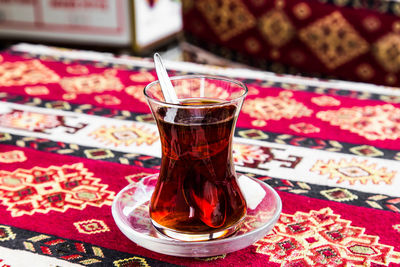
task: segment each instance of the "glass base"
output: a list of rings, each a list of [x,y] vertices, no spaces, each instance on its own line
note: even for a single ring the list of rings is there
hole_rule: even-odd
[[[264,237],[268,232],[272,230],[279,217],[281,212],[282,204],[278,194],[268,185],[263,182],[256,179],[243,176],[238,177],[241,188],[247,203],[247,213],[242,223],[236,232],[230,235],[226,234],[224,238],[220,238],[208,241],[181,241],[167,236],[156,230],[151,221],[149,214],[149,203],[155,187],[159,174],[157,173],[140,179],[140,181],[130,184],[120,191],[114,199],[112,207],[112,215],[117,225],[124,235],[138,245],[155,252],[171,256],[188,257],[209,257],[228,253],[242,249],[249,246]]]
[[[151,219],[152,224],[157,231],[161,234],[168,237],[182,241],[207,241],[224,238],[229,236],[235,233],[241,226],[245,216],[243,216],[241,220],[240,220],[235,224],[227,228],[216,230],[215,232],[207,233],[196,233],[180,232],[173,229],[167,228],[159,224]]]

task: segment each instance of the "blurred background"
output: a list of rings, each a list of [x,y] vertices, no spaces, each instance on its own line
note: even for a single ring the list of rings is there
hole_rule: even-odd
[[[119,55],[147,57],[158,51],[167,59],[234,67],[253,68],[280,73],[349,80],[396,87],[400,86],[400,1],[394,0],[369,1],[365,0],[0,0],[0,48],[4,49],[16,43],[24,42],[71,48],[109,52]]]
[[[152,50],[171,45],[176,45],[178,36],[182,29],[182,5],[180,1],[170,0],[39,0],[0,0],[0,34],[3,48],[21,41],[33,43],[47,44],[57,46],[86,49],[117,53],[126,53],[134,55],[148,55]]]

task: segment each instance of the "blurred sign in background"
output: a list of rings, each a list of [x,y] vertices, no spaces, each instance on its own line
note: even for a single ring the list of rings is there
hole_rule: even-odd
[[[0,0],[0,38],[27,41],[53,42],[67,44],[125,47],[131,46],[136,52],[141,52],[162,44],[180,32],[182,27],[181,8],[180,1],[172,0],[52,0]]]

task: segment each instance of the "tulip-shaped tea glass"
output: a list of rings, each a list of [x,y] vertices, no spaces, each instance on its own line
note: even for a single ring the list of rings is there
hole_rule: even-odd
[[[145,87],[144,92],[158,127],[162,148],[161,167],[156,187],[150,202],[150,215],[153,225],[159,232],[176,239],[188,241],[202,241],[225,237],[235,232],[239,227],[246,214],[246,203],[238,184],[232,157],[232,140],[236,122],[244,99],[247,93],[247,88],[243,83],[226,78],[209,76],[193,76],[172,77],[171,81],[179,101],[177,104],[166,103],[158,81],[153,82]]]

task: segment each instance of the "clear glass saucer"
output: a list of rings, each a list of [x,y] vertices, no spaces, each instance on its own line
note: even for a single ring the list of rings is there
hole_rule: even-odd
[[[206,257],[219,255],[239,250],[244,248],[254,243],[264,237],[273,227],[280,216],[282,205],[280,198],[276,192],[268,185],[258,180],[243,175],[239,177],[238,181],[247,203],[248,208],[246,217],[240,229],[234,234],[225,238],[208,241],[180,241],[165,236],[159,233],[152,225],[149,215],[148,207],[150,199],[157,181],[158,173],[142,178],[138,182],[128,185],[118,193],[113,202],[112,207],[112,215],[117,225],[124,235],[138,245],[155,252],[172,256],[191,257]]]

